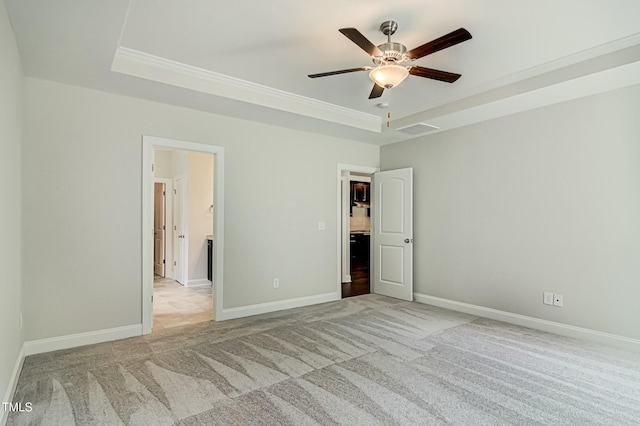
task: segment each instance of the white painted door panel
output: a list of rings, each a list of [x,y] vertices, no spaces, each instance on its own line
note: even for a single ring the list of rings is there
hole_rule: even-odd
[[[165,183],[154,183],[154,273],[162,277],[165,277],[165,223]]]
[[[374,211],[373,218],[374,222],[373,231],[374,242],[372,251],[374,276],[374,293],[409,301],[413,300],[413,231],[412,168],[408,168],[374,173],[373,197]]]
[[[185,179],[181,177],[174,180],[174,195],[173,199],[174,205],[174,227],[174,262],[176,281],[183,285],[186,285],[187,276],[186,252],[187,248],[185,234],[186,234],[185,225]]]

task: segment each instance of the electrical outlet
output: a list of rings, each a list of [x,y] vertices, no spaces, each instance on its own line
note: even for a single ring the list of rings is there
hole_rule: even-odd
[[[547,305],[553,305],[554,303],[554,294],[550,292],[544,292],[543,295],[543,303]]]
[[[279,278],[274,278],[273,281],[273,287],[275,288],[279,288]]]
[[[555,294],[554,297],[553,305],[555,306],[562,307],[563,305],[563,296],[558,294]]]

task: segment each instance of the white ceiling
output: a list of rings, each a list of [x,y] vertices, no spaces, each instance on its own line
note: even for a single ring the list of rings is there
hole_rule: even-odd
[[[4,0],[18,41],[26,75],[238,117],[379,144],[391,143],[413,137],[394,130],[420,121],[437,126],[442,130],[640,82],[640,2],[636,0],[539,0],[530,2],[507,0],[394,0],[326,0],[314,3],[292,0],[251,1],[183,0]],[[368,100],[372,85],[365,71],[310,80],[306,74],[372,65],[366,53],[337,31],[342,27],[355,27],[376,45],[387,40],[378,29],[381,22],[392,19],[400,25],[392,40],[405,44],[410,49],[464,26],[474,38],[418,60],[415,64],[463,74],[457,82],[449,84],[412,76],[377,99]],[[385,126],[387,111],[392,115],[390,127]],[[388,101],[389,108],[383,110],[375,105]]]

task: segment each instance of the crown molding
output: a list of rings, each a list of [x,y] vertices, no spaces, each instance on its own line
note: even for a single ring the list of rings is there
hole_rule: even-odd
[[[378,133],[382,133],[382,121],[380,117],[310,98],[240,79],[124,47],[119,47],[115,53],[111,69],[112,71],[162,83],[271,108]]]
[[[640,84],[640,61],[639,61],[564,82],[519,94],[506,98],[432,118],[429,123],[440,128],[432,133],[448,130],[497,118],[576,99],[630,86]]]
[[[440,100],[436,106],[430,108],[430,110],[438,110],[444,105],[450,105],[480,95],[515,85],[522,85],[522,83],[540,76],[558,72],[576,65],[617,53],[622,56],[621,51],[640,45],[640,32],[632,35],[565,56],[507,75],[498,78],[492,81],[470,88],[459,94]],[[618,62],[611,62],[608,67],[611,68],[622,65],[623,59],[618,59]],[[422,114],[419,112],[397,117],[395,121],[416,115]],[[514,88],[508,92],[510,96],[518,95],[518,91]],[[635,56],[630,62],[637,60]],[[523,86],[518,89],[524,91]]]
[[[626,37],[515,73],[469,90],[462,95],[442,101],[439,105],[427,110],[397,118],[393,123],[397,126],[393,130],[420,122],[426,122],[440,127],[439,132],[507,115],[624,87],[640,83],[640,77],[637,73],[640,59],[640,32],[631,36]]]
[[[553,72],[578,64],[610,54],[624,50],[624,49],[640,45],[640,32],[636,34],[619,39],[578,52],[544,63],[523,70],[495,80],[484,85],[478,86],[466,93],[464,97],[475,95],[527,80],[538,76]],[[447,103],[453,101],[459,99],[450,99]]]

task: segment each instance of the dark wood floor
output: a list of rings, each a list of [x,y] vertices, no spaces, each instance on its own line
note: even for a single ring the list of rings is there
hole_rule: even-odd
[[[362,265],[352,264],[352,283],[342,283],[342,298],[357,296],[370,293],[370,278],[369,265],[367,264]]]

